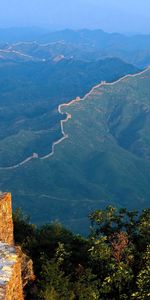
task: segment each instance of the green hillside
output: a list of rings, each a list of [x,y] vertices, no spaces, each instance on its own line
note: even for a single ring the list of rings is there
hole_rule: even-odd
[[[47,159],[43,160],[35,159],[28,163],[16,169],[10,170],[0,170],[1,182],[0,189],[11,191],[15,200],[14,204],[30,214],[34,222],[40,223],[58,219],[66,225],[78,231],[83,232],[82,225],[90,211],[96,209],[103,207],[108,204],[124,207],[140,209],[149,206],[150,192],[149,186],[150,178],[150,139],[149,135],[150,121],[150,70],[148,69],[142,74],[135,77],[129,76],[114,84],[101,85],[99,88],[94,89],[92,93],[82,100],[62,109],[64,113],[66,112],[72,115],[72,118],[64,125],[64,129],[68,136],[65,140],[55,147],[55,154]]]
[[[96,84],[103,80],[110,82],[115,80],[126,74],[137,72],[137,68],[118,59],[108,59],[95,62],[89,62],[69,60],[63,60],[57,63],[51,62],[30,62],[22,63],[10,61],[0,63],[0,166],[10,166],[20,162],[30,156],[35,152],[39,154],[40,158],[50,152],[52,142],[56,140],[61,136],[60,127],[60,115],[57,110],[59,104],[66,102],[77,96],[82,96]]]

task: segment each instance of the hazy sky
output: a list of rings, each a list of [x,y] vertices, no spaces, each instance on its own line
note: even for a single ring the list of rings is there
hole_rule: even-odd
[[[131,32],[139,32],[150,33],[150,20],[149,16],[150,12],[150,0],[0,0],[0,27],[21,26],[37,26],[48,27],[49,29],[70,28],[100,28],[108,31]]]

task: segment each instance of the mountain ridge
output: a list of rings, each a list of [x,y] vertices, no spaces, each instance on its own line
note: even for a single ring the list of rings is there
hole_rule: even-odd
[[[125,78],[132,77],[140,76],[140,75],[145,73],[146,72],[150,69],[150,66],[144,70],[135,74],[128,74],[113,82],[108,83],[104,81],[104,82],[102,81],[101,83],[97,84],[94,86],[92,88],[89,92],[87,92],[83,98],[81,98],[78,96],[74,99],[66,103],[63,103],[58,106],[58,112],[63,115],[65,114],[66,115],[66,119],[60,121],[62,137],[58,140],[54,141],[52,145],[52,149],[51,152],[46,155],[42,157],[38,157],[38,155],[37,153],[33,153],[33,155],[29,157],[28,157],[23,161],[22,161],[16,165],[7,167],[0,167],[1,170],[9,170],[17,168],[23,165],[33,159],[42,159],[40,160],[46,159],[53,155],[54,155],[55,146],[62,142],[65,138],[68,138],[68,136],[64,131],[64,129],[63,124],[67,122],[70,118],[71,120],[71,115],[68,113],[62,113],[64,112],[60,109],[66,107],[67,107],[71,105],[80,101],[83,101],[89,96],[98,88],[104,85],[113,85],[125,79]]]
[[[150,35],[143,35],[139,34],[130,36],[118,33],[108,33],[101,30],[89,30],[66,30],[50,32],[37,35],[37,38],[33,40],[33,36],[29,39],[25,38],[21,41],[8,39],[9,44],[2,42],[3,40],[0,33],[1,46],[3,50],[9,49],[20,52],[31,57],[19,56],[18,59],[26,60],[31,59],[37,60],[41,61],[46,59],[47,60],[55,59],[55,56],[59,56],[61,55],[67,58],[84,59],[88,61],[92,61],[106,58],[107,57],[117,57],[140,68],[143,68],[150,64]],[[11,56],[11,52],[9,55]]]
[[[46,156],[50,151],[53,142],[61,137],[60,122],[61,116],[58,111],[58,105],[72,99],[77,95],[81,97],[95,85],[103,80],[112,81],[129,73],[134,73],[139,70],[131,65],[123,62],[119,59],[111,59],[99,60],[98,62],[84,62],[68,60],[64,60],[57,63],[46,62],[4,63],[0,63],[0,104],[1,108],[0,113],[0,123],[1,129],[0,134],[1,138],[0,145],[0,167],[12,166],[24,161],[28,158],[33,157],[33,153],[37,153],[39,157]],[[14,144],[18,144],[14,152],[12,152]]]
[[[41,223],[56,219],[78,232],[82,232],[82,226],[87,221],[86,217],[92,210],[102,208],[109,204],[121,207],[135,208],[146,207],[149,203],[149,183],[150,177],[149,170],[150,166],[149,153],[149,140],[145,139],[147,136],[143,130],[148,130],[149,126],[149,112],[150,106],[148,97],[149,93],[150,72],[148,67],[147,71],[142,71],[143,75],[131,77],[129,76],[117,84],[111,85],[103,85],[96,90],[92,95],[87,97],[85,101],[79,101],[69,106],[60,108],[64,113],[68,113],[73,116],[69,121],[64,123],[64,132],[69,135],[69,139],[65,139],[59,146],[55,148],[55,155],[43,160],[36,159],[17,169],[13,170],[0,170],[2,180],[0,189],[12,191],[15,201],[15,205],[22,207],[24,211],[29,212],[32,218],[35,223]],[[127,149],[118,143],[118,137],[114,135],[111,131],[114,125],[113,120],[114,115],[118,123],[118,108],[122,122],[119,126],[119,135],[130,125],[130,129],[138,132],[138,136],[137,141],[142,143],[139,147],[144,151],[142,155],[134,152],[133,149]],[[138,122],[137,117],[139,113],[144,113],[146,123],[142,123],[142,127],[135,128],[132,120]]]

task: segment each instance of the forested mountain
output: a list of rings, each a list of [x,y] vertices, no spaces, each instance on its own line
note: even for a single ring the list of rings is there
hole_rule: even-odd
[[[120,1],[114,0],[105,1],[95,0],[32,0],[28,1],[4,0],[0,7],[0,223],[0,300],[14,300],[78,300],[150,300],[150,24],[149,19],[150,1],[124,0]]]
[[[58,112],[58,105],[79,96],[81,97],[91,89],[93,85],[97,84],[103,80],[110,82],[115,80],[126,74],[137,72],[137,68],[123,62],[121,60],[112,58],[93,62],[78,61],[66,59],[56,62],[36,62],[30,61],[26,62],[2,61],[0,64],[0,149],[0,167],[5,166],[10,166],[20,162],[30,156],[35,152],[40,156],[44,156],[51,151],[52,143],[61,136],[60,123],[61,116]]]
[[[148,206],[149,198],[149,108],[149,93],[150,75],[148,70],[134,77],[129,76],[113,84],[117,80],[126,75],[140,72],[139,67],[143,67],[149,64],[150,37],[146,35],[127,36],[115,33],[106,33],[101,30],[67,30],[51,32],[34,28],[29,31],[26,27],[22,32],[18,29],[0,29],[0,174],[1,178],[0,189],[11,191],[15,199],[14,206],[22,207],[24,211],[29,213],[34,223],[43,223],[57,219],[74,230],[85,233],[82,224],[87,223],[87,215],[91,210],[103,207],[108,204],[130,208],[138,207],[140,209]],[[62,107],[61,104],[66,103],[77,97],[84,99]],[[95,85],[100,85],[85,97],[84,97]]]
[[[149,203],[150,191],[149,193],[150,144],[148,132],[150,124],[150,105],[149,101],[150,87],[150,71],[149,69],[137,76],[128,76],[121,80],[113,84],[103,84],[96,88],[82,100],[74,102],[69,106],[60,107],[62,112],[71,115],[71,119],[64,123],[64,130],[66,135],[66,139],[56,146],[54,155],[44,160],[35,159],[24,165],[12,170],[0,170],[1,179],[1,190],[8,190],[12,191],[15,197],[17,206],[21,206],[25,211],[32,212],[32,219],[38,223],[55,219],[59,219],[66,225],[71,227],[75,230],[82,232],[88,214],[91,210],[103,207],[110,203],[121,207],[136,208],[147,207]]]
[[[5,52],[0,51],[1,58],[10,57],[14,56],[15,59],[24,60],[40,60],[44,59],[49,60],[53,59],[57,56],[63,56],[69,59],[72,57],[76,59],[89,61],[103,59],[109,57],[117,57],[140,68],[145,67],[150,64],[150,35],[135,35],[131,36],[115,33],[107,33],[101,30],[77,30],[79,31],[71,30],[66,30],[50,32],[33,28],[31,31],[23,28],[21,36],[21,29],[14,29],[0,30],[0,50],[5,50]]]

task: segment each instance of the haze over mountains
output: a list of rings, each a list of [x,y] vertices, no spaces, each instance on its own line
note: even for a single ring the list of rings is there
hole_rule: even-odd
[[[129,76],[114,84],[106,84],[114,82],[125,75],[138,73],[150,64],[150,35],[138,35],[130,37],[119,34],[109,34],[99,30],[83,30],[77,31],[67,30],[56,32],[39,31],[35,29],[31,32],[25,29],[21,36],[19,29],[10,32],[5,29],[5,35],[0,30],[0,179],[0,189],[9,191],[13,193],[15,207],[19,206],[26,212],[30,214],[33,222],[42,223],[57,219],[78,232],[84,232],[83,224],[85,224],[89,212],[110,204],[132,208],[141,208],[149,206],[149,168],[150,146],[149,136],[150,122],[149,116],[150,106],[149,98],[150,92],[150,73],[149,69],[135,77]],[[54,155],[43,160],[39,159],[51,153],[53,143],[62,137],[61,125],[60,121],[66,119],[66,112],[70,118],[64,124],[64,132],[68,137],[55,147]],[[64,115],[58,113],[58,106],[79,96],[83,98],[93,87],[101,82],[107,81],[95,89],[85,99],[60,108]],[[20,166],[18,164],[30,157],[33,159]],[[38,154],[39,158],[32,157],[33,153]]]
[[[31,29],[24,28],[19,30],[18,28],[16,29],[0,29],[0,36],[1,52],[0,51],[1,58],[12,58],[12,54],[16,60],[18,55],[18,60],[30,60],[53,59],[55,56],[62,55],[68,58],[91,60],[103,59],[109,57],[117,57],[127,62],[142,68],[150,64],[150,35],[140,35],[128,36],[116,33],[107,33],[101,30],[80,30],[76,31],[70,30],[66,30],[53,32],[49,32],[43,29],[40,30],[35,28]]]
[[[150,22],[149,18],[150,0],[54,0],[1,0],[0,13],[0,200],[1,204],[0,216],[9,219],[4,226],[2,219],[0,265],[6,264],[3,258],[3,249],[8,247],[5,243],[9,238],[9,228],[12,222],[12,212],[9,203],[12,194],[13,220],[14,242],[19,259],[9,279],[4,277],[2,273],[8,273],[8,268],[0,266],[0,298],[9,294],[18,300],[22,295],[25,300],[115,300],[119,299],[148,300],[150,296],[149,286],[150,270],[150,126]],[[14,289],[14,274],[21,287],[21,293]]]
[[[107,1],[103,0],[63,0],[43,0],[29,0],[31,1],[23,0],[22,1],[16,0],[1,0],[0,21],[0,27],[17,26],[39,26],[49,28],[53,30],[68,28],[80,29],[81,28],[102,28],[106,31],[111,32],[133,32],[150,33],[149,16],[150,5],[149,0],[142,1],[140,0],[111,0]]]

